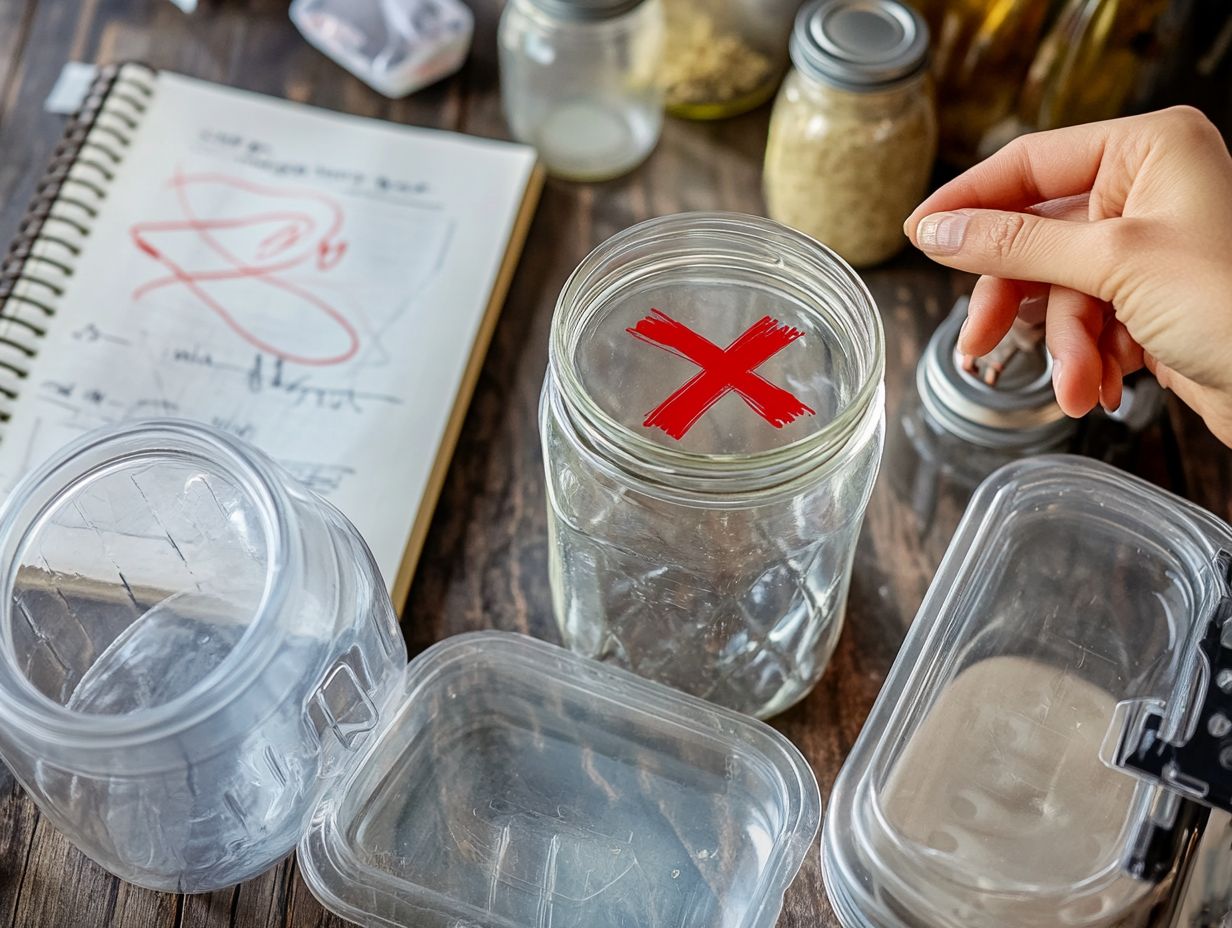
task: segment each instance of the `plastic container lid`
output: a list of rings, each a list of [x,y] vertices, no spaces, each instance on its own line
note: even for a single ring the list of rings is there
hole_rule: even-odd
[[[986,480],[968,509],[870,717],[833,789],[821,850],[828,893],[846,928],[956,928],[1137,925],[1174,876],[1174,853],[1186,844],[1181,836],[1196,808],[1180,787],[1166,789],[1123,768],[1123,747],[1143,713],[1163,721],[1155,748],[1198,731],[1195,696],[1210,671],[1197,646],[1230,604],[1225,551],[1232,551],[1232,529],[1196,507],[1099,462],[1052,455],[1011,464]]]
[[[819,825],[820,799],[813,772],[790,742],[762,723],[529,638],[498,631],[451,637],[414,660],[382,715],[382,728],[323,800],[300,847],[299,864],[313,893],[334,913],[363,925],[426,928],[770,928]]]

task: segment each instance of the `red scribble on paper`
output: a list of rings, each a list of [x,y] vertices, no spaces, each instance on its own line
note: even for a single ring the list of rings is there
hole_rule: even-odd
[[[134,223],[129,232],[136,247],[166,268],[169,273],[139,286],[132,295],[135,301],[160,288],[182,285],[203,305],[218,315],[228,327],[253,347],[295,364],[320,366],[344,363],[358,353],[359,335],[344,314],[307,287],[288,279],[287,272],[299,269],[332,270],[346,255],[347,243],[339,238],[345,217],[341,206],[329,196],[311,190],[263,185],[221,173],[177,174],[169,181],[183,216],[177,219]],[[299,335],[325,318],[335,328],[341,350],[311,354],[276,344],[244,325],[238,316],[253,308],[269,310],[270,300],[262,301],[261,290],[284,305],[287,317],[280,329],[290,336]],[[225,285],[240,280],[252,285],[244,293],[245,306],[230,305],[239,296]],[[194,199],[214,210],[230,214],[204,216],[194,206]],[[284,208],[265,209],[270,200]]]
[[[751,409],[775,427],[780,428],[805,414],[814,415],[815,411],[790,393],[755,373],[756,368],[803,335],[803,331],[780,323],[768,316],[762,318],[725,348],[721,348],[659,310],[654,310],[627,331],[636,338],[690,361],[703,369],[647,415],[643,425],[658,428],[679,441],[705,412],[726,393],[735,391]]]

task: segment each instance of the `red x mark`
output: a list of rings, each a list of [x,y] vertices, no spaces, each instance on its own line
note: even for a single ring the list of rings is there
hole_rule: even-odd
[[[647,415],[643,425],[660,429],[678,441],[710,407],[728,392],[735,391],[752,410],[779,429],[806,413],[812,415],[816,412],[788,392],[753,372],[757,367],[804,334],[801,330],[780,323],[766,315],[723,349],[657,309],[626,331],[636,338],[697,364],[703,369]]]

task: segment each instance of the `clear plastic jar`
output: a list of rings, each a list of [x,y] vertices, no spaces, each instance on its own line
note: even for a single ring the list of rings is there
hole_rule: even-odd
[[[663,123],[663,95],[657,76],[663,49],[663,13],[659,0],[510,0],[503,12],[499,28],[502,97],[506,117],[515,138],[535,147],[549,173],[572,180],[599,181],[624,174],[641,163],[656,146]]]
[[[787,45],[799,0],[664,0],[667,19],[667,43],[661,71],[669,113],[690,119],[716,119],[732,116],[759,106],[772,96],[788,66]]]
[[[821,676],[840,632],[856,539],[879,462],[884,430],[882,329],[874,304],[858,276],[839,258],[807,237],[765,219],[729,214],[686,214],[653,220],[626,230],[595,250],[571,276],[556,306],[540,418],[548,484],[551,582],[556,616],[568,647],[749,714],[768,717],[801,699]],[[764,359],[743,352],[772,325],[790,341]],[[670,328],[684,348],[654,342],[655,326]]]
[[[17,486],[0,514],[0,754],[49,820],[100,865],[128,881],[162,891],[202,892],[236,883],[260,873],[287,854],[301,837],[325,782],[376,728],[378,707],[405,669],[406,653],[383,582],[363,541],[342,516],[252,449],[214,430],[178,421],[137,423],[86,437],[60,452]]]
[[[895,0],[878,0],[874,3],[851,0],[816,0],[801,9],[792,38],[791,55],[795,66],[783,84],[772,115],[764,171],[765,194],[770,216],[819,239],[857,267],[873,265],[893,256],[905,244],[902,223],[924,196],[935,156],[938,130],[926,70],[928,28],[918,14]]]

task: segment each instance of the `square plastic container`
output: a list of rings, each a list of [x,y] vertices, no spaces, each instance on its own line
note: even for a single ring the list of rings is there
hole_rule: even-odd
[[[1071,456],[1035,458],[1003,468],[986,481],[973,500],[832,795],[821,848],[828,894],[845,928],[1030,928],[1221,924],[1232,915],[1228,843],[1199,869],[1193,859],[1221,789],[1232,784],[1232,723],[1211,705],[1230,699],[1232,676],[1220,675],[1220,634],[1232,649],[1232,600],[1228,572],[1232,529],[1206,512],[1106,465]],[[1156,921],[1188,886],[1215,884],[1193,876],[1207,870],[1221,873],[1222,899],[1202,922]]]
[[[300,847],[300,867],[311,889],[333,912],[362,925],[440,928],[770,928],[819,826],[820,800],[816,780],[800,753],[786,739],[762,723],[526,637],[485,631],[451,638],[416,658],[381,713],[382,728],[325,796]]]

